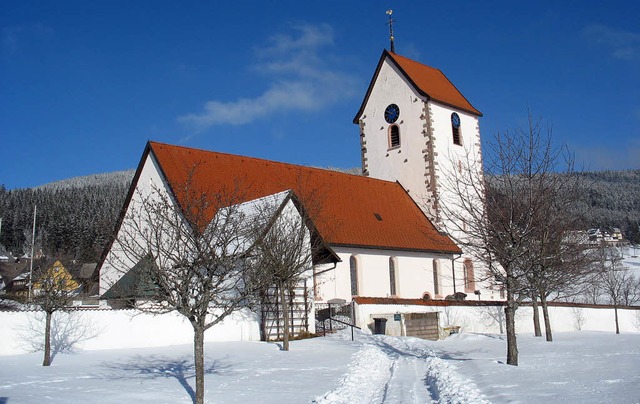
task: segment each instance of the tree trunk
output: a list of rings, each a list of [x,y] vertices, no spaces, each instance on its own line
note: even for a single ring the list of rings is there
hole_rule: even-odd
[[[268,314],[266,298],[263,298],[261,302],[261,309],[260,332],[260,340],[264,342],[268,341],[267,340],[267,316]]]
[[[289,322],[288,303],[285,294],[285,286],[280,284],[280,298],[282,307],[283,325],[283,344],[282,351],[289,351]]]
[[[538,307],[537,296],[533,294],[532,298],[533,320],[535,337],[542,337],[540,322]]]
[[[45,336],[44,357],[42,366],[50,366],[51,360],[51,343],[50,338],[51,332],[52,312],[47,311],[46,314]]]
[[[194,329],[194,358],[196,377],[195,404],[204,404],[204,333],[204,328],[199,326],[196,324],[192,324]]]
[[[509,365],[518,366],[518,352],[515,328],[515,318],[516,304],[512,293],[507,288],[507,302],[505,308],[506,333],[507,339],[507,364]]]
[[[618,310],[617,305],[614,305],[615,322],[616,328],[616,334],[620,334],[619,325],[618,314]]]
[[[553,341],[552,332],[550,321],[550,319],[548,309],[548,305],[546,299],[546,297],[541,292],[540,297],[543,313],[544,322],[545,326],[546,341],[551,342]]]

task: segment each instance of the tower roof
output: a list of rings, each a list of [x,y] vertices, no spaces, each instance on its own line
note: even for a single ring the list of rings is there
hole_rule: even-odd
[[[360,108],[353,121],[357,123],[363,112],[383,63],[386,59],[390,60],[420,94],[428,99],[444,104],[480,117],[483,114],[475,108],[471,104],[444,74],[440,70],[415,61],[388,51],[384,50]]]

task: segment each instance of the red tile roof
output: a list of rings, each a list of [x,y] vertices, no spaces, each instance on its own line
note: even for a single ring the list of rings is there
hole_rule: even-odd
[[[440,70],[420,63],[399,55],[384,50],[363,102],[353,122],[357,123],[364,110],[366,104],[383,62],[388,57],[412,84],[420,94],[428,98],[441,103],[461,110],[477,116],[482,116],[482,113],[472,106],[471,104],[444,74]]]
[[[192,178],[193,184],[203,190],[230,189],[240,183],[242,198],[247,201],[288,189],[292,189],[306,207],[317,205],[317,209],[308,209],[315,226],[325,241],[331,245],[356,246],[375,248],[452,253],[461,253],[460,249],[445,235],[441,235],[401,186],[397,183],[320,169],[294,165],[247,157],[207,151],[159,143],[149,142],[143,158],[149,153],[153,154],[178,200],[182,203],[180,193],[176,191],[180,185],[188,182],[189,174],[197,166]],[[214,211],[208,214],[213,217]]]

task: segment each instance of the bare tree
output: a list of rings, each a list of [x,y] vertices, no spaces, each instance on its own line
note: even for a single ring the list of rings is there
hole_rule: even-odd
[[[60,311],[53,313],[50,325],[51,336],[50,340],[51,344],[51,363],[58,353],[71,353],[75,352],[79,344],[87,340],[94,338],[98,335],[99,330],[92,321],[76,311],[65,310],[64,312]],[[23,326],[17,328],[18,334],[23,342],[25,348],[32,352],[45,351],[45,344],[42,339],[42,335],[45,333],[46,323],[46,313],[43,317],[40,312],[36,312],[33,317],[29,317],[27,323]]]
[[[550,343],[553,339],[548,307],[548,299],[552,296],[561,296],[566,297],[578,293],[578,285],[585,279],[589,278],[593,272],[593,254],[590,254],[585,245],[580,243],[576,238],[571,236],[571,232],[579,218],[571,208],[571,202],[576,194],[575,188],[567,180],[571,178],[571,174],[566,174],[563,180],[544,191],[548,196],[548,206],[543,210],[547,213],[541,217],[545,220],[537,226],[540,230],[532,241],[531,247],[532,270],[528,272],[527,277],[531,287],[534,307],[537,311],[536,298],[540,299],[545,327],[546,340]]]
[[[528,128],[496,135],[485,149],[485,167],[478,167],[476,156],[469,156],[463,169],[464,162],[456,162],[460,168],[453,168],[447,188],[454,198],[442,201],[443,213],[452,227],[448,230],[463,250],[485,264],[486,270],[483,279],[493,285],[504,289],[506,294],[505,315],[507,342],[507,364],[518,365],[518,353],[515,329],[515,314],[520,302],[531,297],[532,289],[529,278],[538,263],[532,247],[540,242],[536,239],[544,230],[545,219],[549,211],[547,184],[552,176],[564,169],[564,148],[557,148],[552,145],[550,133],[544,134],[539,120],[535,120],[529,114]]]
[[[274,288],[278,296],[278,300],[283,319],[283,350],[288,351],[292,318],[289,317],[289,303],[292,293],[297,285],[306,277],[312,276],[313,254],[312,236],[308,226],[312,224],[305,208],[292,191],[289,191],[264,198],[255,205],[257,218],[253,220],[255,227],[256,240],[250,254],[250,265],[253,278],[252,284],[258,284],[263,286],[263,297],[267,296],[269,288]]]
[[[578,331],[580,331],[586,322],[586,318],[583,312],[583,309],[578,307],[572,307],[571,312],[574,324],[574,329]]]
[[[246,305],[246,298],[251,291],[243,276],[242,255],[246,252],[249,235],[242,205],[243,197],[242,187],[239,183],[230,189],[207,189],[197,186],[193,179],[197,166],[190,170],[185,183],[171,189],[166,186],[153,186],[149,189],[136,188],[112,249],[109,264],[120,272],[120,279],[113,286],[110,296],[138,300],[138,308],[151,313],[161,313],[176,311],[189,320],[194,332],[194,358],[196,374],[195,403],[204,403],[204,332]]]
[[[599,273],[597,279],[600,283],[602,291],[608,300],[614,307],[616,334],[620,333],[618,314],[618,306],[632,305],[640,301],[640,287],[636,278],[629,269],[624,266],[620,254],[616,250],[602,246],[600,249]]]
[[[45,337],[43,366],[50,366],[52,358],[51,353],[51,341],[52,317],[55,312],[67,309],[71,300],[72,296],[76,295],[79,285],[65,269],[58,260],[53,265],[49,266],[42,261],[34,277],[37,281],[33,284],[34,292],[32,299],[32,303],[40,307],[45,313],[45,327],[44,331]]]
[[[497,324],[499,328],[499,333],[504,335],[504,330],[505,314],[502,306],[484,306],[481,310],[481,317],[484,321],[487,326],[491,326]]]
[[[531,294],[532,308],[533,315],[532,317],[534,328],[534,337],[541,337],[542,335],[540,323],[538,301],[538,295],[536,290],[532,290]]]

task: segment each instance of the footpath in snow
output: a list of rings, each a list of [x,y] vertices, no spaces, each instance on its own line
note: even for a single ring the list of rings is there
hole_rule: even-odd
[[[451,403],[488,403],[471,381],[459,375],[448,363],[437,357],[433,350],[428,348],[430,342],[412,337],[399,338],[380,335],[360,335],[360,341],[363,345],[362,349],[353,355],[354,359],[348,366],[348,373],[341,381],[339,387],[317,398],[315,403],[424,403],[428,402]]]

